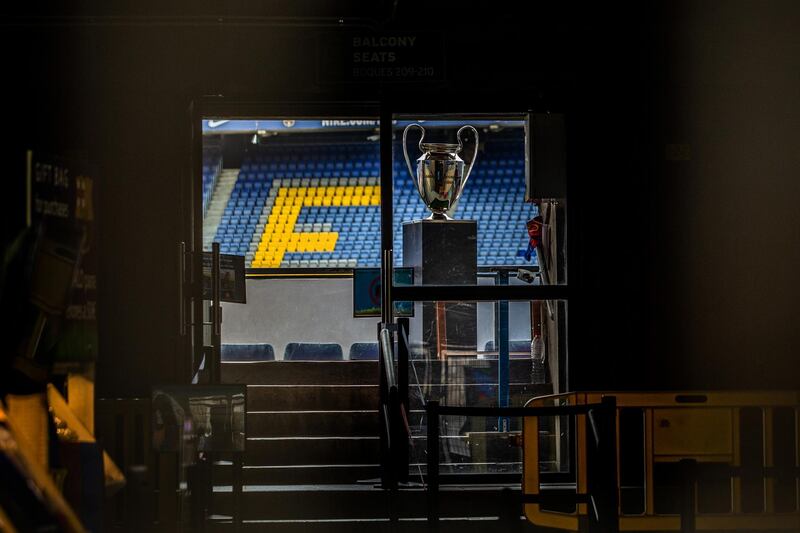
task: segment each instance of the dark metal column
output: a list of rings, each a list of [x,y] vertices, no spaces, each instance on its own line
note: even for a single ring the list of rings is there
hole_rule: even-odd
[[[510,402],[509,377],[509,313],[509,300],[502,300],[497,303],[498,314],[497,319],[498,375],[498,403],[499,407],[508,407]],[[497,285],[508,285],[508,271],[500,269],[497,276]],[[499,431],[508,431],[509,425],[509,421],[508,417],[500,417],[498,420],[498,427]]]
[[[381,105],[380,126],[380,181],[381,191],[380,196],[381,222],[382,294],[383,298],[382,305],[382,322],[389,325],[392,321],[391,313],[393,304],[391,292],[392,276],[393,220],[393,202],[392,149],[392,115],[389,106],[385,103]]]
[[[221,356],[221,296],[220,273],[220,245],[217,241],[212,244],[212,267],[211,271],[212,291],[212,304],[210,316],[212,326],[211,341],[211,360],[206,362],[206,366],[209,377],[210,384],[220,384],[221,370],[220,364]]]
[[[438,502],[439,482],[439,414],[438,410],[439,404],[437,400],[431,400],[426,403],[427,419],[427,466],[426,477],[428,508],[428,522],[437,522],[439,518]]]

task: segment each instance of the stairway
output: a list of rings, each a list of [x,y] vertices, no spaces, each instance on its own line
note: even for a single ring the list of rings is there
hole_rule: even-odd
[[[239,169],[223,169],[219,175],[205,216],[203,220],[203,250],[210,251],[212,242],[213,242],[223,214],[230,198],[231,194],[239,175]]]
[[[395,493],[378,489],[379,468],[378,365],[375,361],[272,361],[268,362],[222,362],[222,382],[247,384],[247,441],[242,470],[241,531],[272,531],[281,532],[426,531],[426,494],[417,477],[409,486]],[[490,531],[502,523],[505,532],[510,524],[499,521],[510,498],[502,486],[441,486],[440,531]],[[230,461],[219,461],[213,469],[212,531],[235,531],[231,520],[235,506],[232,488],[233,467]],[[412,394],[410,425],[420,425],[423,413],[418,395]],[[415,458],[425,451],[424,437],[414,436]],[[524,520],[512,520],[512,530],[532,531]]]

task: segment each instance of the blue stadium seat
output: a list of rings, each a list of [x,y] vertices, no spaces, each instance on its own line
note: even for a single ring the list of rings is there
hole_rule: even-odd
[[[361,342],[359,343],[353,343],[350,348],[349,355],[349,360],[378,360],[379,354],[378,343],[371,343]]]
[[[223,361],[272,361],[276,359],[272,345],[264,343],[256,343],[254,344],[222,344],[221,349],[221,357]]]
[[[331,343],[288,343],[284,352],[284,360],[291,361],[334,361],[343,360],[343,353],[342,348],[339,344]]]

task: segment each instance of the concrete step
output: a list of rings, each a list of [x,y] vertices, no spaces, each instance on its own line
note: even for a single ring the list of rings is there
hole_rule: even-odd
[[[247,405],[249,410],[289,411],[294,410],[353,410],[376,409],[379,403],[377,383],[366,385],[351,385],[347,384],[335,385],[260,385],[250,384],[247,388]],[[422,396],[439,399],[446,404],[458,395],[449,392],[462,390],[462,398],[471,400],[471,405],[497,405],[497,384],[469,384],[457,385],[425,384],[418,386],[412,383],[409,388],[410,409],[423,409]],[[511,405],[522,405],[533,397],[551,394],[553,388],[549,385],[535,385],[524,383],[510,385]]]
[[[427,515],[427,493],[423,490],[402,490],[394,493],[363,484],[341,485],[245,485],[241,498],[242,520],[327,520],[380,519],[392,516],[421,519]],[[519,486],[514,491],[503,487],[464,486],[460,487],[442,486],[439,495],[439,512],[442,517],[496,517],[509,514],[509,507],[513,506],[519,517],[522,513],[521,505],[514,505],[519,497]],[[234,497],[230,486],[216,486],[212,501],[214,514],[232,516],[234,508]]]
[[[336,436],[376,436],[379,432],[379,420],[377,411],[369,410],[362,411],[248,411],[247,416],[247,433],[249,437]]]
[[[223,383],[306,385],[372,385],[378,383],[378,363],[371,361],[280,361],[252,362],[222,362],[221,374]]]
[[[254,438],[265,437],[293,437],[297,436],[318,437],[374,436],[380,433],[380,419],[376,410],[345,410],[343,411],[248,411],[247,416],[247,435]],[[481,432],[495,432],[499,429],[497,417],[441,417],[442,425],[451,431],[455,430],[462,434],[470,432],[477,434]],[[427,423],[426,412],[412,409],[407,415],[412,434],[424,433]],[[522,418],[511,418],[509,422],[508,430],[517,432],[522,429]]]
[[[377,384],[365,385],[247,385],[247,409],[255,411],[262,410],[280,411],[303,410],[348,410],[377,409],[379,399]]]
[[[249,520],[241,524],[237,532],[245,533],[377,533],[563,533],[563,530],[536,527],[522,518],[518,521],[500,520],[496,515],[484,517],[448,517],[435,525],[430,525],[422,518],[409,518],[405,517],[392,521],[388,517],[373,519],[272,520]],[[209,524],[208,531],[212,533],[233,533],[235,529],[233,524],[229,519],[219,523]]]
[[[379,442],[377,437],[299,437],[285,438],[248,438],[244,455],[244,465],[317,465],[358,464],[374,465],[379,463]]]
[[[379,442],[377,437],[270,437],[266,438],[248,438],[244,455],[244,466],[337,465],[370,465],[379,464]],[[487,440],[486,435],[455,435],[440,438],[440,457],[443,462],[450,462],[463,465],[469,471],[470,465],[499,462],[511,465],[522,461],[522,449],[516,446],[511,437],[498,436]],[[427,441],[426,436],[413,436],[410,454],[412,463],[425,464]],[[550,448],[553,437],[547,436],[542,441],[543,452]]]
[[[279,466],[245,466],[242,470],[242,483],[250,485],[310,484],[352,484],[364,480],[377,479],[380,475],[380,469],[378,464],[370,465],[354,465],[341,464],[337,465],[301,465]],[[233,483],[233,466],[229,464],[214,465],[213,476],[214,484],[228,485]]]
[[[242,361],[240,362],[222,362],[222,375],[224,382],[231,383],[262,384],[284,384],[288,385],[303,384],[330,385],[340,384],[351,385],[369,385],[378,383],[378,363],[373,361]],[[462,358],[457,362],[452,358],[446,362],[436,361],[414,361],[409,374],[410,387],[414,389],[416,383],[427,384],[457,383],[462,384],[483,384],[490,386],[497,383],[498,375],[496,362]],[[530,382],[531,364],[529,360],[511,360],[509,370],[511,384],[525,384]]]

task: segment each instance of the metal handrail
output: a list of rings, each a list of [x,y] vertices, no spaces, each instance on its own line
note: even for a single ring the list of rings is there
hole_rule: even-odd
[[[380,332],[379,338],[381,346],[381,356],[383,359],[388,388],[397,388],[397,383],[394,368],[394,362],[391,336],[390,331],[386,328],[382,328]]]

